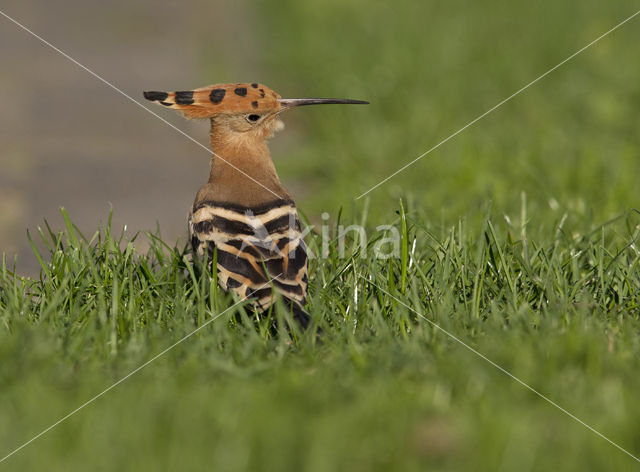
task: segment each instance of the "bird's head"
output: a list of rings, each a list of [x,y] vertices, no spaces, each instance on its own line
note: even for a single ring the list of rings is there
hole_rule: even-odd
[[[257,83],[236,83],[232,84],[218,84],[187,91],[166,92],[152,91],[143,92],[145,98],[181,112],[188,118],[211,118],[213,132],[227,140],[265,140],[284,127],[278,116],[282,112],[295,106],[319,104],[365,104],[369,102],[358,100],[309,98],[311,99],[286,99],[264,85]]]

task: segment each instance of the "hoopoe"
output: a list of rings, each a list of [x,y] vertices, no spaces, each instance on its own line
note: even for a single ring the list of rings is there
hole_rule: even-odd
[[[211,265],[215,261],[219,284],[223,290],[235,292],[239,297],[249,299],[252,306],[260,312],[268,311],[276,299],[273,289],[278,292],[293,317],[305,328],[311,320],[305,310],[308,280],[308,259],[295,204],[290,195],[280,182],[267,145],[267,140],[284,127],[278,117],[281,112],[296,106],[319,104],[368,104],[364,101],[344,99],[285,99],[264,85],[256,83],[218,84],[187,91],[167,92],[149,91],[144,93],[145,98],[181,112],[188,118],[209,118],[211,125],[210,138],[213,151],[209,180],[198,192],[188,218],[189,233],[193,251]]]

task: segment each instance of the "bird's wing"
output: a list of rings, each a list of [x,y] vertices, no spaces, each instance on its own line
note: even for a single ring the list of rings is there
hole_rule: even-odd
[[[308,258],[305,244],[302,239],[299,219],[294,205],[290,202],[279,201],[265,208],[253,209],[237,209],[224,204],[209,202],[195,206],[190,219],[190,229],[194,250],[202,256],[206,255],[211,262],[215,250],[219,282],[223,289],[233,291],[242,297],[248,297],[261,309],[266,309],[274,302],[271,285],[286,299],[302,307],[306,302],[308,280],[307,269]]]

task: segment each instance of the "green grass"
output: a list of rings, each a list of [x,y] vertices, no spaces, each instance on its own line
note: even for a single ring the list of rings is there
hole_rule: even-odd
[[[23,279],[5,259],[0,274],[0,458],[195,330],[202,329],[1,464],[0,470],[302,470],[306,471],[441,470],[630,470],[637,462],[433,326],[432,321],[638,457],[640,453],[640,376],[640,213],[640,139],[637,112],[640,107],[639,18],[633,20],[360,201],[353,198],[457,130],[637,10],[630,0],[567,2],[518,0],[394,2],[290,1],[247,3],[249,42],[256,46],[253,78],[219,70],[209,38],[190,38],[210,82],[258,80],[289,96],[335,96],[371,100],[369,107],[306,107],[283,116],[289,129],[272,142],[276,165],[303,213],[315,224],[329,211],[332,238],[339,224],[363,224],[371,237],[365,258],[351,240],[344,259],[332,239],[326,258],[311,261],[309,311],[324,334],[272,329],[273,319],[250,320],[206,275],[198,275],[179,248],[153,234],[128,238],[107,224],[94,235],[81,236],[65,213],[62,227],[31,234],[43,265],[39,279]],[[385,260],[370,257],[379,224],[394,224],[402,238],[399,257]],[[323,242],[313,233],[307,244],[318,253]]]
[[[67,230],[39,234],[48,246],[39,280],[19,278],[4,265],[0,274],[0,411],[0,443],[5,454],[199,327],[203,328],[1,465],[14,470],[139,469],[212,468],[226,470],[388,470],[551,469],[622,469],[634,465],[633,460],[428,323],[426,317],[635,454],[640,450],[640,408],[635,400],[640,384],[636,373],[640,365],[640,254],[637,249],[640,216],[632,211],[604,224],[568,233],[561,220],[543,239],[524,238],[526,227],[486,216],[477,232],[464,222],[433,235],[408,209],[404,226],[399,216],[395,224],[408,243],[399,258],[380,260],[361,256],[361,248],[340,259],[333,239],[328,259],[313,259],[310,310],[323,333],[319,341],[309,332],[269,330],[272,319],[250,320],[204,275],[197,275],[179,249],[169,247],[150,234],[151,248],[144,254],[106,227],[88,240],[75,229],[64,212]],[[317,233],[309,241],[313,249],[322,244]]]

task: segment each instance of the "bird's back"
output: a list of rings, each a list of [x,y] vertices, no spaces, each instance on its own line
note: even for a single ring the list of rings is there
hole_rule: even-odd
[[[266,142],[284,126],[279,118],[281,112],[298,106],[324,104],[367,104],[362,100],[323,98],[284,98],[263,84],[253,82],[217,84],[195,89],[171,92],[155,91],[144,92],[145,98],[181,112],[188,118],[208,118],[211,124],[210,139],[213,152],[209,181],[199,190],[189,218],[189,230],[194,251],[201,257],[215,262],[221,288],[237,293],[241,298],[250,298],[257,309],[266,311],[274,304],[274,291],[280,294],[302,325],[306,326],[310,319],[304,311],[307,289],[307,256],[296,208],[279,179]]]
[[[301,229],[297,211],[293,201],[286,199],[279,199],[258,206],[248,207],[210,200],[198,202],[193,206],[189,219],[189,231],[194,252],[211,264],[215,255],[219,284],[225,291],[232,291],[242,298],[247,297],[258,311],[267,311],[277,298],[273,292],[277,291],[288,308],[304,327],[310,320],[304,309],[308,284],[307,267],[308,260],[306,248],[301,236]]]

